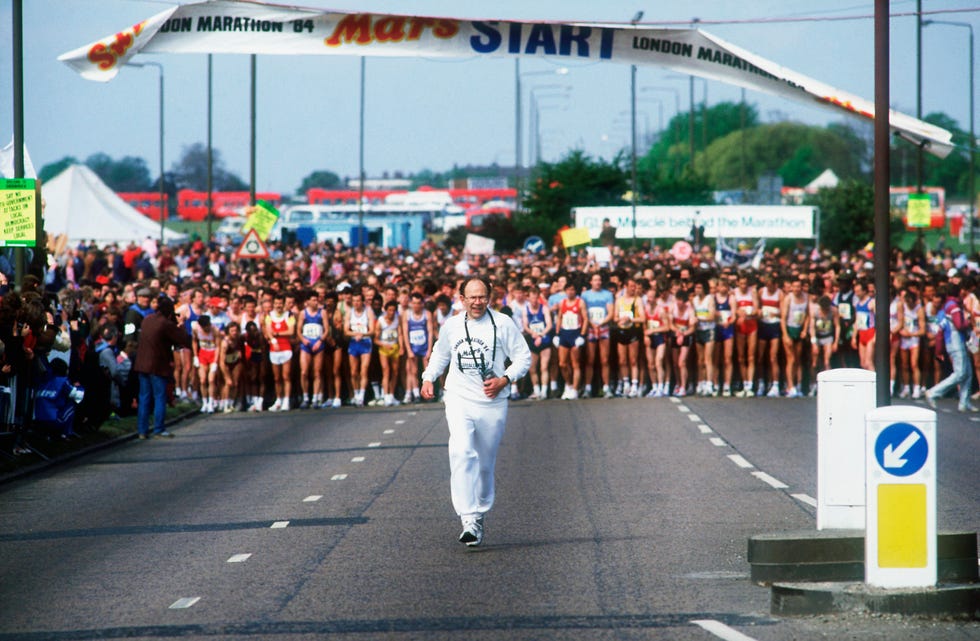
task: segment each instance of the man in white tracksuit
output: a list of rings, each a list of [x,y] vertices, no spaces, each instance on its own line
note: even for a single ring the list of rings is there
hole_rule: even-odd
[[[433,382],[449,367],[445,388],[445,409],[450,434],[448,446],[450,463],[452,503],[464,526],[459,541],[473,548],[483,542],[484,516],[491,508],[494,500],[494,466],[507,415],[509,386],[528,373],[531,357],[526,341],[510,318],[488,309],[489,284],[478,278],[472,277],[465,280],[461,288],[465,312],[449,318],[441,328],[428,365],[422,375],[421,395],[426,399],[434,398]],[[511,365],[505,368],[505,359],[510,359]]]

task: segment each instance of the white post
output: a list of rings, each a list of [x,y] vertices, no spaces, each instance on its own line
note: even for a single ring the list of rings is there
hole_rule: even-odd
[[[865,414],[876,407],[875,385],[876,373],[868,370],[843,368],[824,371],[818,374],[817,421],[817,529],[865,529]]]

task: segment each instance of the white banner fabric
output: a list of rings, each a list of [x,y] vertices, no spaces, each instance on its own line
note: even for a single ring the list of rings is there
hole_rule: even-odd
[[[638,206],[636,210],[636,238],[689,238],[693,225],[704,226],[704,238],[813,238],[815,234],[815,219],[816,208],[807,206]],[[612,206],[608,207],[579,207],[572,210],[576,227],[588,228],[592,239],[598,239],[603,219],[609,218],[611,224],[617,228],[616,239],[632,239],[632,208],[628,206]]]
[[[652,29],[639,25],[591,23],[534,23],[494,20],[477,21],[432,17],[327,12],[316,9],[274,5],[244,0],[215,0],[176,6],[112,35],[58,57],[88,80],[110,81],[124,64],[138,53],[239,53],[246,54],[459,57],[490,56],[531,57],[657,66],[821,106],[852,115],[874,120],[874,103],[788,69],[697,29]],[[953,149],[951,132],[890,109],[889,123],[893,132],[943,158]]]

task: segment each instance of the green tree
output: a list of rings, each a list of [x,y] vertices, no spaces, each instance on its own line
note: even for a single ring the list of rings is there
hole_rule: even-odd
[[[42,167],[37,176],[44,182],[46,182],[53,178],[72,165],[78,164],[78,160],[72,156],[67,156],[55,162],[47,164]]]
[[[305,195],[311,188],[332,189],[337,189],[341,187],[342,183],[340,177],[336,174],[327,170],[318,170],[314,171],[304,178],[296,193],[300,195]]]
[[[546,239],[551,239],[559,228],[570,223],[570,214],[573,207],[588,206],[623,205],[623,196],[628,189],[628,174],[623,168],[623,157],[619,156],[609,162],[600,159],[595,161],[581,150],[575,150],[556,163],[540,163],[535,170],[524,205],[526,212],[515,217],[515,225],[522,238],[529,235],[538,235]]]
[[[807,202],[820,208],[821,243],[835,253],[845,249],[852,250],[874,238],[874,187],[866,181],[847,180],[840,183],[837,187],[821,189],[817,194],[808,198]],[[892,245],[896,243],[904,228],[901,219],[893,218],[890,222],[890,233]]]
[[[207,190],[207,147],[201,143],[196,143],[183,148],[180,159],[173,164],[172,171],[179,188],[186,188],[201,191]],[[214,191],[247,191],[249,186],[236,175],[225,169],[219,149],[212,149],[212,186]]]
[[[106,154],[100,152],[89,156],[84,163],[91,169],[113,190],[119,192],[142,192],[151,190],[153,182],[145,160],[137,157],[127,156],[117,161]]]

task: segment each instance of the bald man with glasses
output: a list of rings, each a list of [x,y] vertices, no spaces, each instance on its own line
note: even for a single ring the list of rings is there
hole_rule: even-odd
[[[450,464],[452,503],[462,522],[463,530],[457,540],[469,547],[480,546],[484,537],[484,518],[494,503],[494,470],[497,451],[505,429],[509,385],[525,375],[530,367],[531,353],[522,335],[510,318],[488,309],[490,283],[476,277],[469,277],[459,286],[465,312],[448,318],[441,330],[428,365],[422,375],[421,396],[426,399],[434,398],[434,382],[448,368],[445,386],[445,411],[450,434],[448,447]],[[512,361],[506,368],[505,359]]]

